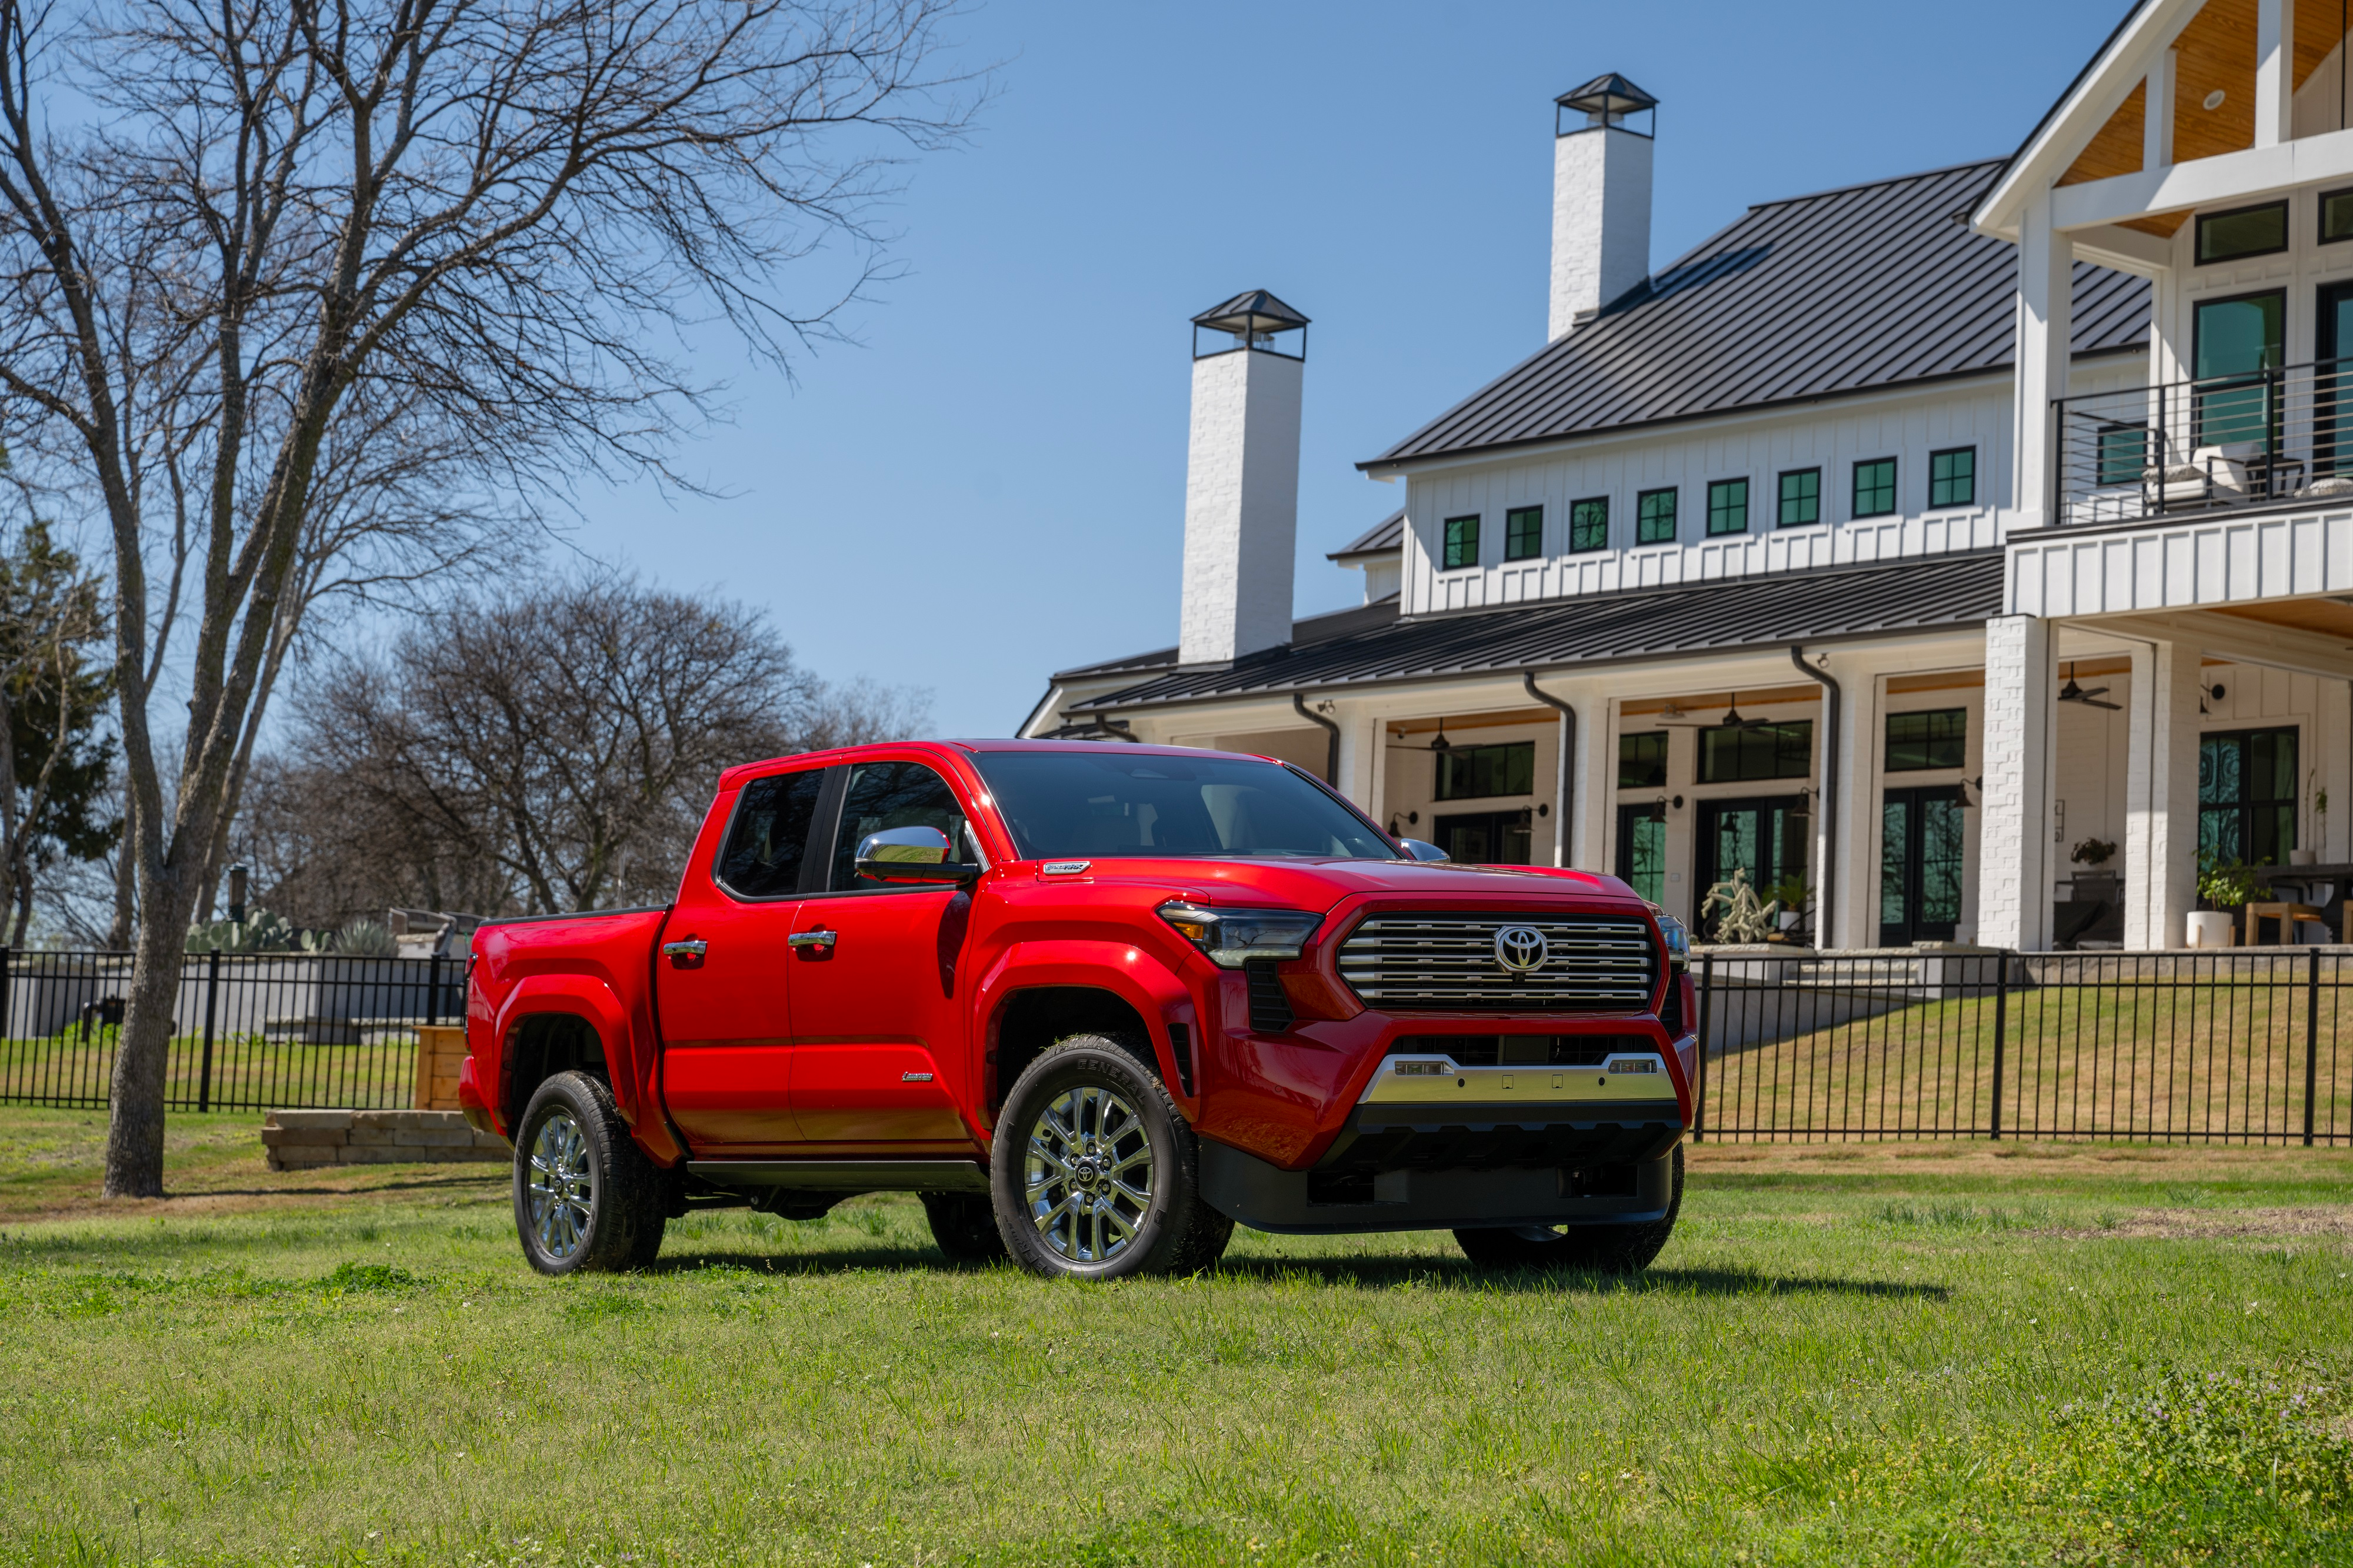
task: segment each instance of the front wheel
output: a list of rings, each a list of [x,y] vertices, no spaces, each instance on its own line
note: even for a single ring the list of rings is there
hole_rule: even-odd
[[[1622,1274],[1637,1273],[1649,1266],[1667,1244],[1678,1215],[1683,1187],[1683,1150],[1679,1143],[1672,1152],[1671,1202],[1665,1214],[1657,1220],[1633,1225],[1554,1225],[1455,1230],[1454,1237],[1473,1265],[1485,1269],[1566,1270]]]
[[[646,1267],[656,1258],[667,1224],[661,1175],[634,1142],[606,1084],[583,1073],[569,1070],[545,1080],[534,1094],[517,1130],[512,1200],[520,1240],[528,1262],[541,1273],[611,1272]]]
[[[999,1118],[991,1164],[992,1196],[999,1230],[1014,1258],[1038,1275],[1110,1279],[1142,1273],[1188,1272],[1209,1267],[1223,1251],[1233,1224],[1199,1199],[1198,1141],[1163,1087],[1134,1049],[1108,1037],[1080,1035],[1039,1055],[1012,1087]]]

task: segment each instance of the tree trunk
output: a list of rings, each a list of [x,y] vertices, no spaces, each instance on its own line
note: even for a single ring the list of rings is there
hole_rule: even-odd
[[[102,1193],[109,1197],[162,1197],[164,1191],[166,1068],[194,889],[181,868],[172,867],[144,879],[144,917],[138,922],[137,942],[130,994],[111,1084],[111,1113]]]

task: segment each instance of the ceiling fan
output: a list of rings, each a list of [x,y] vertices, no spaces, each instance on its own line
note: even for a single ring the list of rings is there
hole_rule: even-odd
[[[1746,731],[1772,727],[1776,721],[1767,718],[1745,717],[1739,713],[1736,705],[1736,691],[1729,695],[1731,703],[1721,720],[1712,724],[1700,720],[1662,717],[1658,722],[1662,727],[1726,728]],[[1682,710],[1671,706],[1667,712],[1681,713]]]
[[[1425,750],[1444,754],[1453,750],[1454,746],[1448,739],[1444,731],[1444,720],[1441,716],[1435,739],[1426,746],[1410,744],[1401,741],[1392,742],[1390,749],[1404,750]]]
[[[2103,710],[2120,710],[2121,704],[2099,700],[2109,689],[2105,686],[2087,689],[2080,687],[2074,678],[2073,661],[2068,664],[2067,680],[2058,695],[2058,700],[2078,703]]]

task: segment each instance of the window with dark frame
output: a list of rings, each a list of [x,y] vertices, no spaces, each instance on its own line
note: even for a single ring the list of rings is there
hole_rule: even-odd
[[[1621,789],[1650,789],[1665,787],[1667,780],[1667,752],[1669,736],[1664,731],[1620,734],[1618,786]]]
[[[1897,468],[1896,459],[1891,458],[1857,462],[1853,468],[1852,516],[1859,519],[1888,515],[1896,512]]]
[[[2148,462],[2150,431],[2143,425],[2117,424],[2102,426],[2097,433],[2097,484],[2102,487],[2139,484]]]
[[[2200,850],[2201,857],[2252,865],[2283,865],[2297,846],[2299,732],[2294,726],[2263,730],[2206,733],[2200,736]]]
[[[1506,561],[1519,561],[1541,556],[1543,549],[1543,509],[1540,505],[1510,509],[1506,512],[1506,536],[1505,557]]]
[[[2280,252],[2288,248],[2288,203],[2280,201],[2200,216],[2196,221],[2196,264],[2203,265]]]
[[[1698,731],[1700,744],[1698,783],[1713,784],[1808,777],[1811,772],[1812,721],[1805,720],[1762,725],[1717,727]]]
[[[2323,192],[2318,198],[2318,239],[2323,245],[2353,238],[2353,189]]]
[[[1708,487],[1707,532],[1711,536],[1745,533],[1748,527],[1748,481],[1746,478],[1711,482]]]
[[[1967,710],[1954,709],[1887,714],[1885,721],[1884,771],[1892,773],[1961,767],[1965,765]]]
[[[1779,475],[1777,526],[1784,528],[1814,524],[1820,521],[1820,471],[1819,467],[1784,472]]]
[[[1437,754],[1436,800],[1446,801],[1525,795],[1534,793],[1534,742],[1461,746]]]
[[[1637,544],[1672,543],[1677,537],[1677,513],[1678,489],[1671,488],[1641,491],[1638,497]]]
[[[1969,447],[1935,451],[1930,456],[1929,509],[1975,505],[1975,447]]]
[[[798,892],[807,847],[825,773],[821,768],[756,778],[743,788],[714,868],[715,879],[739,898],[756,899],[789,896]]]
[[[1477,566],[1479,561],[1479,534],[1481,519],[1477,514],[1445,519],[1443,525],[1442,569],[1450,571]]]
[[[1609,498],[1602,497],[1574,500],[1571,505],[1568,549],[1572,553],[1607,549],[1609,542]]]

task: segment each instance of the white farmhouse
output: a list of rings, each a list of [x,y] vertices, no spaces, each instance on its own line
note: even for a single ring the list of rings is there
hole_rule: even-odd
[[[1240,296],[1198,318],[1181,646],[1060,672],[1022,733],[1113,736],[1268,752],[1323,773],[1380,820],[1469,860],[1604,868],[1688,921],[1706,887],[1735,871],[1803,893],[1805,936],[1845,949],[1957,941],[2019,947],[2183,945],[2200,852],[2282,870],[2276,894],[2325,917],[2289,923],[2288,941],[2340,935],[2353,847],[2353,136],[2343,6],[2304,0],[2144,0],[2011,157],[1760,204],[1662,270],[1650,267],[1651,96],[1608,75],[1558,99],[1549,342],[1362,468],[1401,487],[1403,505],[1332,558],[1366,577],[1362,607],[1289,621],[1305,317],[1267,293]]]

